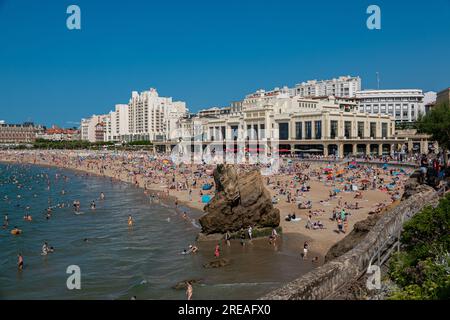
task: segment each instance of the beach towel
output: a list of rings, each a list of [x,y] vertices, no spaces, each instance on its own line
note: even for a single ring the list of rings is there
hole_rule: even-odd
[[[211,199],[211,196],[209,195],[204,195],[201,197],[202,203],[208,204],[206,203],[209,203]]]
[[[211,190],[212,189],[212,185],[210,184],[205,184],[201,187],[203,188],[201,189],[206,191],[207,190]]]

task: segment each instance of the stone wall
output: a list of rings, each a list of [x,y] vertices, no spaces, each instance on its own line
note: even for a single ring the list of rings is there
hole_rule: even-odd
[[[270,293],[261,298],[263,300],[284,300],[325,299],[337,290],[344,285],[356,280],[365,273],[369,264],[370,260],[377,252],[378,246],[384,243],[391,235],[398,234],[404,222],[420,211],[426,206],[438,203],[438,197],[437,192],[429,189],[401,202],[397,207],[384,215],[362,241],[351,250],[339,257],[317,268],[297,279]]]

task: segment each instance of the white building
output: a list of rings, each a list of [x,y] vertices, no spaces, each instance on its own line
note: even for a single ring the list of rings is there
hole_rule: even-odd
[[[125,136],[129,135],[129,106],[126,104],[117,104],[115,107],[115,111],[111,111],[108,115],[106,121],[106,141],[121,141],[126,140]]]
[[[150,90],[139,93],[134,90],[128,104],[117,104],[114,111],[110,112],[105,120],[105,141],[118,141],[116,142],[145,140],[152,141],[165,141],[176,136],[175,132],[179,126],[179,122],[188,112],[185,102],[178,101],[174,101],[169,97],[159,97],[158,92],[152,88]]]
[[[424,105],[437,102],[436,101],[437,95],[437,93],[433,91],[427,91],[429,92],[424,92],[424,97],[423,101]]]
[[[99,133],[98,129],[98,125],[106,122],[109,117],[109,115],[93,115],[90,117],[81,119],[80,129],[81,131],[81,140],[92,142],[95,142],[102,141]],[[103,138],[103,141],[107,139]]]
[[[359,102],[359,111],[374,114],[382,114],[394,116],[396,121],[401,122],[409,122],[416,121],[420,112],[424,112],[424,95],[421,89],[398,89],[396,90],[368,90],[358,91],[356,95]]]
[[[189,148],[197,150],[207,145],[219,153],[224,150],[228,152],[242,152],[238,150],[270,154],[277,150],[284,153],[321,154],[326,156],[332,154],[342,157],[347,154],[389,154],[397,149],[404,141],[395,139],[395,123],[394,118],[388,115],[363,113],[358,112],[356,99],[328,97],[324,98],[309,98],[298,96],[292,96],[285,90],[275,90],[267,92],[260,90],[248,96],[243,100],[240,112],[225,114],[216,111],[214,116],[206,117],[197,116],[183,119],[181,123],[184,132],[182,136],[184,142],[183,151]]]
[[[129,133],[132,140],[166,141],[171,134],[170,132],[176,130],[176,124],[181,118],[187,114],[187,110],[185,102],[178,101],[174,102],[171,97],[159,97],[158,92],[153,87],[149,91],[145,91],[140,93],[133,91],[128,105],[129,123]]]
[[[356,92],[361,90],[361,77],[342,76],[330,80],[310,80],[296,85],[294,89],[294,95],[305,97],[325,97],[329,96],[344,97],[356,97]]]

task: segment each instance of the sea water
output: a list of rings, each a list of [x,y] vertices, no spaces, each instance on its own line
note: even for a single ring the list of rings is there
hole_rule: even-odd
[[[123,182],[80,172],[40,166],[0,164],[0,219],[7,213],[9,218],[9,229],[0,229],[0,299],[130,299],[133,295],[140,299],[185,299],[185,291],[171,288],[178,282],[193,279],[197,281],[194,285],[193,299],[254,299],[296,278],[314,267],[310,260],[304,261],[299,257],[304,239],[291,235],[284,235],[276,246],[270,245],[266,239],[256,240],[243,246],[237,241],[228,246],[221,242],[221,257],[230,259],[230,265],[214,269],[205,269],[202,265],[213,260],[215,243],[199,243],[199,253],[192,255],[181,255],[182,251],[195,242],[199,229],[198,219],[202,213],[185,207],[174,208],[173,204],[154,201],[140,189]],[[77,265],[81,271],[81,289],[68,290],[66,283],[70,274],[66,274],[67,266]],[[43,256],[41,251],[44,241],[55,248],[54,253]],[[25,262],[23,272],[17,269],[17,254],[22,253]],[[24,232],[18,236],[11,235],[10,231],[15,225]],[[72,205],[74,200],[80,200],[81,211],[76,213]],[[25,222],[22,217],[27,213],[33,216],[33,221]],[[134,226],[128,227],[127,221],[129,214],[134,218]],[[52,207],[51,219],[47,219],[45,214],[48,207]],[[94,200],[97,208],[93,211],[89,206]],[[187,220],[182,218],[183,210],[190,216]],[[105,200],[100,200],[101,191],[105,196]]]

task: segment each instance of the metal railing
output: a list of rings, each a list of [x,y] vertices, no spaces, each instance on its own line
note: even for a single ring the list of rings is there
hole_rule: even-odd
[[[375,260],[378,266],[382,266],[391,256],[395,249],[397,249],[397,252],[400,251],[400,247],[401,245],[400,240],[401,234],[403,230],[404,223],[414,217],[408,213],[401,216],[401,222],[398,228],[392,232],[384,242],[380,244],[378,244],[376,252],[372,256],[369,262],[369,269]],[[443,197],[447,191],[445,184],[443,187],[436,191],[438,198]]]

